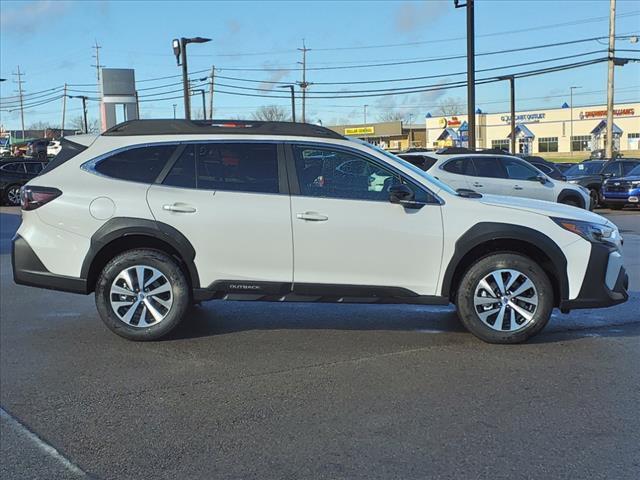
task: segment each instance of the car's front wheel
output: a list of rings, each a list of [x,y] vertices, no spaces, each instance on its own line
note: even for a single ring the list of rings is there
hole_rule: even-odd
[[[146,249],[138,249],[124,252],[114,258],[104,267],[96,284],[95,295],[98,312],[108,328],[118,335],[131,340],[156,340],[166,335],[180,323],[190,306],[190,295],[188,282],[183,271],[175,259],[161,251]]]
[[[516,253],[495,253],[480,259],[467,270],[463,276],[456,294],[456,303],[460,319],[465,327],[473,334],[486,342],[507,344],[523,342],[542,330],[549,320],[554,302],[554,294],[550,280],[542,268],[530,258]]]

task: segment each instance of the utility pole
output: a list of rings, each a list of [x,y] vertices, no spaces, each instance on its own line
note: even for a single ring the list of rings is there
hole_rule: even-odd
[[[302,52],[303,57],[302,62],[297,62],[302,65],[302,81],[298,83],[302,91],[302,123],[306,123],[306,89],[311,84],[306,81],[306,52],[311,49],[307,49],[303,38],[303,47],[297,49]]]
[[[508,80],[510,83],[510,125],[511,153],[515,155],[516,153],[516,136],[515,101],[515,79],[514,75],[507,75],[505,76],[498,77],[499,80]]]
[[[606,136],[606,153],[605,157],[608,159],[613,159],[613,123],[614,101],[614,68],[615,46],[615,18],[616,0],[610,0],[609,29],[608,65],[607,100],[607,113]]]
[[[573,90],[576,89],[583,88],[580,86],[570,86],[570,155],[573,156]]]
[[[95,53],[91,56],[96,59],[95,60],[95,64],[90,66],[97,68],[96,69],[96,78],[98,87],[100,90],[100,69],[104,66],[100,64],[99,57],[99,51],[102,47],[98,44],[97,40],[95,40],[95,44],[91,47],[95,50]]]
[[[466,0],[466,4],[460,5],[461,0],[454,0],[454,4],[455,8],[459,8],[466,7],[467,41],[467,84],[468,114],[468,124],[469,128],[468,135],[468,146],[471,150],[476,148],[476,143],[475,139],[476,135],[475,106],[475,46],[474,11],[474,0]]]
[[[83,95],[80,95],[76,96],[69,96],[69,98],[80,98],[82,101],[83,109],[84,131],[83,133],[90,133],[88,132],[88,128],[87,109],[86,102],[88,99],[88,97]]]
[[[61,137],[64,136],[65,125],[66,111],[67,88],[67,86],[66,82],[64,85],[62,111],[61,134]]]
[[[22,76],[24,73],[20,71],[20,68],[18,64],[17,68],[17,72],[12,74],[18,78],[14,81],[18,86],[19,99],[20,105],[21,118],[22,136],[23,141],[25,137],[24,111],[23,102],[23,93],[22,84],[25,82],[22,80]]]
[[[215,66],[212,65],[210,80],[209,91],[209,119],[212,120],[213,118],[213,102],[214,92],[215,70]],[[206,116],[205,114],[205,118],[206,120]]]
[[[366,103],[364,106],[364,124],[368,123],[367,122],[367,109],[368,105]]]

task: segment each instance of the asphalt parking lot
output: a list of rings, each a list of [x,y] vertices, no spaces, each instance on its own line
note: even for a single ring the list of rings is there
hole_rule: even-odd
[[[212,302],[194,310],[192,317],[168,340],[145,344],[128,342],[110,333],[98,318],[92,298],[15,286],[11,275],[10,240],[19,222],[19,212],[4,207],[0,212],[0,427],[0,478],[229,478],[233,479],[476,478],[597,478],[638,479],[640,470],[640,211],[600,211],[622,228],[632,293],[630,302],[609,309],[577,311],[565,316],[556,311],[547,330],[528,344],[512,346],[486,345],[462,330],[452,308],[386,305],[264,304]]]

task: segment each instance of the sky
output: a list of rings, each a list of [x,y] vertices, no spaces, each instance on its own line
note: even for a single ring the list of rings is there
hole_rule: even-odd
[[[100,64],[110,68],[135,68],[142,118],[172,118],[175,103],[178,117],[183,114],[178,67],[171,46],[172,38],[201,36],[213,39],[207,44],[189,45],[189,69],[194,80],[206,77],[214,64],[216,69],[215,118],[249,118],[262,105],[279,105],[290,111],[289,93],[274,82],[300,82],[303,40],[307,49],[307,81],[312,83],[307,91],[307,121],[327,125],[364,122],[365,104],[368,122],[379,120],[386,112],[398,112],[418,124],[429,113],[436,115],[442,102],[459,103],[465,111],[466,88],[447,88],[448,84],[466,79],[466,19],[464,9],[455,9],[452,1],[215,1],[0,1],[0,79],[0,121],[5,128],[19,128],[20,119],[16,101],[16,75],[18,66],[24,74],[25,109],[25,126],[43,121],[59,127],[63,105],[57,88],[68,82],[76,95],[97,95],[94,43],[99,43]],[[609,0],[476,0],[476,75],[478,79],[606,57],[606,39],[580,41],[608,35]],[[607,63],[598,64],[516,80],[517,111],[558,107],[569,100],[569,87],[574,86],[574,107],[606,103]],[[476,87],[476,105],[486,112],[503,112],[509,109],[508,82],[492,82]],[[616,102],[640,101],[640,62],[616,68]],[[640,4],[632,0],[617,0],[616,36],[640,35]],[[640,58],[640,45],[622,37],[616,41],[617,56]],[[68,99],[67,119],[81,115],[80,99]],[[493,52],[579,40],[567,45],[485,55]],[[199,97],[192,98],[193,118],[202,113]],[[98,117],[98,103],[89,101],[89,118]],[[396,88],[430,91],[397,94]],[[512,66],[530,62],[541,62],[526,66]],[[432,77],[414,80],[402,80],[412,77]],[[395,94],[362,97],[374,93]],[[439,57],[460,57],[444,61]]]

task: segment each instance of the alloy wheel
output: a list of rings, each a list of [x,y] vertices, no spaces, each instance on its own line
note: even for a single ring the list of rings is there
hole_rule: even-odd
[[[142,328],[158,324],[167,317],[173,303],[172,285],[166,276],[156,268],[144,265],[136,265],[123,270],[117,275],[112,283],[109,295],[110,304],[117,317],[128,326]]]
[[[14,186],[9,189],[7,193],[7,198],[10,205],[15,206],[20,205],[20,187],[16,186]]]
[[[526,275],[519,271],[511,269],[500,269],[492,272],[485,276],[477,285],[474,295],[474,308],[477,315],[484,324],[494,330],[502,332],[514,332],[526,328],[533,320],[538,307],[538,293],[535,285]]]

